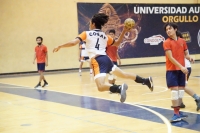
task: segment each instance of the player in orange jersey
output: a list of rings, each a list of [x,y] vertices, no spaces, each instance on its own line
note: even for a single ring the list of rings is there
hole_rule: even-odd
[[[118,47],[116,46],[114,46],[110,45],[112,46],[107,46],[106,51],[107,54],[110,58],[114,65],[115,63],[116,66],[121,65],[121,61],[119,56],[118,53]],[[114,74],[109,74],[108,79],[109,83],[111,84],[115,84],[115,83],[117,76],[113,75]],[[109,35],[114,39],[115,39],[115,30],[113,29],[109,31]]]
[[[200,107],[200,98],[192,89],[187,86],[187,83],[189,79],[190,73],[191,75],[191,69],[192,71],[191,66],[191,64],[189,60],[185,58],[185,66],[188,70],[188,73],[186,75],[186,82],[185,80],[186,83],[185,92],[189,95],[194,98],[197,106],[197,109],[195,110],[199,111]],[[176,32],[177,37],[183,38],[181,32],[179,31]],[[185,106],[182,101],[182,99],[180,99],[181,105],[180,103],[180,108],[185,108]],[[188,52],[189,54],[189,51]]]
[[[35,59],[37,59],[37,63],[38,73],[40,74],[39,83],[34,87],[37,89],[41,87],[41,83],[42,79],[44,81],[44,85],[42,87],[48,86],[48,85],[47,81],[46,81],[44,76],[45,66],[48,66],[48,59],[47,48],[43,43],[42,45],[43,39],[43,38],[39,36],[39,37],[36,38],[36,41],[38,45],[35,48],[35,52],[33,62],[34,65],[35,63]]]
[[[179,37],[178,38],[176,33],[178,29],[178,26],[174,23],[166,23],[164,26],[164,30],[165,30],[169,38],[168,38],[164,41],[163,46],[165,52],[166,58],[166,79],[168,88],[171,89],[171,94],[172,104],[174,108],[174,114],[172,118],[171,117],[171,122],[181,121],[181,119],[187,117],[186,115],[179,111],[181,102],[181,98],[182,99],[184,95],[185,83],[185,74],[189,73],[188,72],[187,68],[185,66],[185,58],[191,61],[193,61],[193,58],[189,57],[187,45],[185,41],[185,40]]]

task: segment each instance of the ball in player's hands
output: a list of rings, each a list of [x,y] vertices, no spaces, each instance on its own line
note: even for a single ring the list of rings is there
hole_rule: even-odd
[[[133,28],[135,25],[135,21],[131,18],[127,18],[124,22],[125,27],[129,29]]]

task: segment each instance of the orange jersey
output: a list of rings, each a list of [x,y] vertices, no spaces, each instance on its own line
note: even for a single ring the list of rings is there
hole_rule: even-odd
[[[165,51],[170,50],[172,51],[172,55],[175,60],[179,62],[182,66],[185,66],[185,50],[187,50],[187,45],[184,39],[180,38],[179,37],[177,41],[170,38],[169,38],[163,43],[163,47]],[[172,63],[166,55],[166,69],[169,70],[180,70],[180,68],[179,68]]]
[[[80,34],[77,38],[81,39],[79,40],[81,41],[85,40],[86,42],[86,48],[88,52],[90,58],[95,57],[97,55],[106,55],[106,48],[108,45],[112,45],[114,43],[114,39],[111,37],[105,34],[105,33],[98,29],[94,29],[96,30],[85,31]]]
[[[117,62],[117,58],[118,60],[117,56],[118,48],[117,46],[111,46],[113,45],[109,46],[106,48],[106,52],[108,56],[109,56],[111,60]]]
[[[45,63],[46,60],[47,48],[46,46],[42,44],[41,46],[37,46],[35,47],[35,51],[36,55],[37,63]]]

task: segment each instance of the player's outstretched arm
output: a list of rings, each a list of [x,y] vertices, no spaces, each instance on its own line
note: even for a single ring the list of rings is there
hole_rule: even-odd
[[[76,39],[73,40],[66,43],[62,45],[60,45],[54,48],[53,51],[54,52],[60,51],[58,50],[61,48],[70,47],[75,46],[75,45],[80,43],[80,40],[76,38]]]
[[[119,46],[121,43],[124,37],[124,36],[127,32],[131,30],[132,29],[128,29],[128,28],[124,26],[124,27],[119,37],[115,42],[113,45],[115,46]]]

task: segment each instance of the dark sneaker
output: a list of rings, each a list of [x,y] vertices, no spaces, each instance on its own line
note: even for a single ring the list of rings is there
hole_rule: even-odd
[[[148,86],[151,91],[153,91],[153,86],[154,88],[153,84],[153,80],[152,77],[148,77],[150,78],[146,78],[144,84]]]
[[[182,103],[181,102],[180,108],[185,108],[186,106]]]
[[[181,117],[179,115],[175,114],[174,114],[170,121],[171,122],[176,122],[181,121]]]
[[[181,112],[179,112],[179,115],[181,119],[187,118],[188,116],[189,115],[185,115]]]
[[[41,87],[45,87],[48,86],[48,83],[43,83],[45,84]]]
[[[41,86],[42,85],[38,84],[33,88],[38,89],[42,88],[41,87]]]
[[[196,100],[195,100],[197,107],[197,109],[195,110],[199,111],[200,109],[200,99]]]
[[[126,98],[126,91],[128,88],[127,84],[123,83],[125,84],[123,84],[119,87],[121,87],[121,94],[120,92],[121,97],[120,100],[122,103],[125,102]]]
[[[178,107],[182,108],[185,108],[186,107],[182,102],[181,105]],[[172,105],[171,108],[174,108]]]

